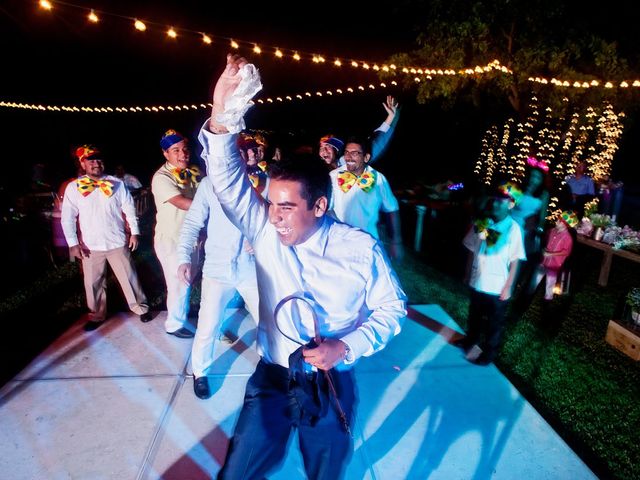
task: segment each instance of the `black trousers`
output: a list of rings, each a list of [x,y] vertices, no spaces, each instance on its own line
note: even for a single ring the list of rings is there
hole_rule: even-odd
[[[484,335],[484,342],[480,345],[488,357],[493,360],[497,354],[504,329],[507,301],[501,301],[497,295],[491,295],[472,290],[471,294],[469,310],[467,339],[470,344],[479,344]]]
[[[301,414],[297,400],[288,387],[288,369],[281,366],[267,363],[261,360],[247,384],[243,405],[224,464],[217,478],[226,480],[235,479],[260,480],[281,463],[286,454],[286,448],[292,429],[297,428],[305,470],[309,479],[337,480],[343,477],[345,468],[353,450],[353,441],[345,431],[336,413],[333,399],[326,415],[313,426],[303,424],[299,421]],[[351,425],[355,400],[355,387],[352,371],[338,372],[333,371],[332,376],[341,405]]]

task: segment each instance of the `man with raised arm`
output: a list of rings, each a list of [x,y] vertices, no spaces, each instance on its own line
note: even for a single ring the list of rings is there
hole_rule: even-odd
[[[400,330],[405,314],[405,295],[380,244],[368,234],[325,216],[331,186],[326,166],[319,157],[284,160],[271,166],[268,203],[256,193],[247,177],[237,148],[235,134],[245,126],[242,117],[249,107],[248,102],[261,88],[259,75],[254,67],[238,56],[228,55],[226,66],[215,87],[211,119],[204,124],[199,136],[213,187],[225,212],[253,246],[255,253],[258,287],[260,293],[258,347],[261,358],[247,385],[244,402],[224,465],[218,476],[223,479],[264,478],[283,460],[292,428],[297,428],[306,472],[309,478],[334,480],[342,477],[353,447],[349,431],[354,414],[355,388],[351,367],[358,358],[380,351]],[[326,391],[328,380],[318,370],[329,370],[337,398]],[[275,309],[291,295],[305,300],[283,306],[276,317]],[[313,306],[314,316],[303,302]]]
[[[387,116],[381,125],[375,129],[370,138],[371,146],[371,154],[370,163],[377,161],[384,153],[394,134],[400,114],[400,108],[398,102],[393,96],[389,95],[386,100],[382,105],[387,113]],[[345,166],[345,158],[343,154],[344,146],[344,142],[331,134],[320,137],[318,149],[318,153],[330,170]]]

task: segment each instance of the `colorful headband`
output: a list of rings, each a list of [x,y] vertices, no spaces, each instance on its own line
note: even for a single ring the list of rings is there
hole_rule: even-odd
[[[335,149],[338,153],[340,153],[344,147],[344,142],[336,137],[332,135],[328,135],[321,137],[319,143],[325,143],[329,145]]]
[[[506,182],[498,186],[496,192],[495,196],[499,198],[507,198],[511,200],[516,203],[517,203],[522,195],[522,191],[514,184],[510,182]]]
[[[84,160],[90,159],[93,157],[97,157],[100,153],[99,149],[92,145],[88,144],[84,144],[76,149],[75,154],[80,162]]]
[[[537,168],[541,170],[546,173],[548,173],[549,169],[549,167],[546,162],[542,160],[538,161],[535,157],[528,157],[527,160],[527,164],[533,168]]]
[[[181,141],[185,140],[184,136],[172,129],[166,131],[161,140],[160,143],[161,148],[166,151],[173,145]]]
[[[563,211],[560,215],[559,219],[563,221],[568,226],[572,228],[576,228],[579,223],[579,221],[577,216],[574,211],[566,210],[568,211]]]

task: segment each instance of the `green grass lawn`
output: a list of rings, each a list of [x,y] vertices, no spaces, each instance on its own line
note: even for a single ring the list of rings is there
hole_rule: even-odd
[[[550,309],[543,309],[540,294],[521,317],[510,319],[506,330],[503,347],[496,364],[529,401],[601,478],[640,479],[640,450],[636,445],[640,424],[640,365],[613,348],[604,341],[608,321],[615,316],[622,298],[631,286],[640,286],[640,265],[621,259],[614,259],[609,285],[605,288],[596,286],[600,255],[583,246],[576,251],[578,260],[570,295],[555,299]],[[35,279],[30,286],[0,300],[0,318],[6,327],[0,346],[3,351],[1,385],[11,378],[54,339],[79,318],[83,310],[84,299],[79,269],[76,264],[66,264]],[[408,252],[406,257],[396,268],[411,304],[438,304],[464,328],[468,309],[468,290],[454,269],[435,268],[433,258]],[[164,304],[162,275],[150,245],[150,239],[146,239],[136,256],[138,272],[153,309],[162,309]],[[110,309],[126,309],[112,283],[109,288]],[[8,348],[23,343],[20,355],[8,355]],[[192,300],[192,313],[197,313],[199,297],[197,288]]]
[[[578,268],[573,272],[574,282],[569,295],[555,298],[549,309],[544,307],[540,291],[522,317],[511,318],[506,329],[502,350],[495,364],[510,379],[529,401],[584,460],[600,478],[640,479],[640,451],[636,443],[640,424],[640,368],[640,362],[636,362],[619,352],[604,341],[608,321],[615,317],[623,295],[632,286],[640,285],[640,265],[615,258],[608,287],[597,287],[600,256],[585,247],[577,250]],[[464,329],[468,308],[468,291],[460,279],[449,276],[429,266],[418,256],[411,254],[396,267],[411,304],[439,303]]]

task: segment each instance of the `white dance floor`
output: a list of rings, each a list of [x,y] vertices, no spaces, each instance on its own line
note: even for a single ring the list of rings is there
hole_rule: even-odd
[[[0,391],[0,479],[160,479],[191,480],[211,478],[219,471],[242,401],[245,385],[256,364],[254,324],[243,309],[227,311],[227,327],[239,334],[235,344],[216,343],[215,370],[209,380],[215,395],[207,401],[195,398],[189,364],[191,339],[178,339],[163,332],[164,312],[160,312],[151,323],[142,324],[135,315],[118,314],[94,332],[84,332],[80,320]],[[494,366],[481,367],[470,364],[448,341],[460,327],[437,305],[414,306],[401,334],[382,352],[359,361],[356,367],[359,401],[354,429],[355,452],[347,471],[347,479],[506,479],[594,479],[594,474]],[[268,478],[286,480],[306,478],[294,436],[285,463]]]

